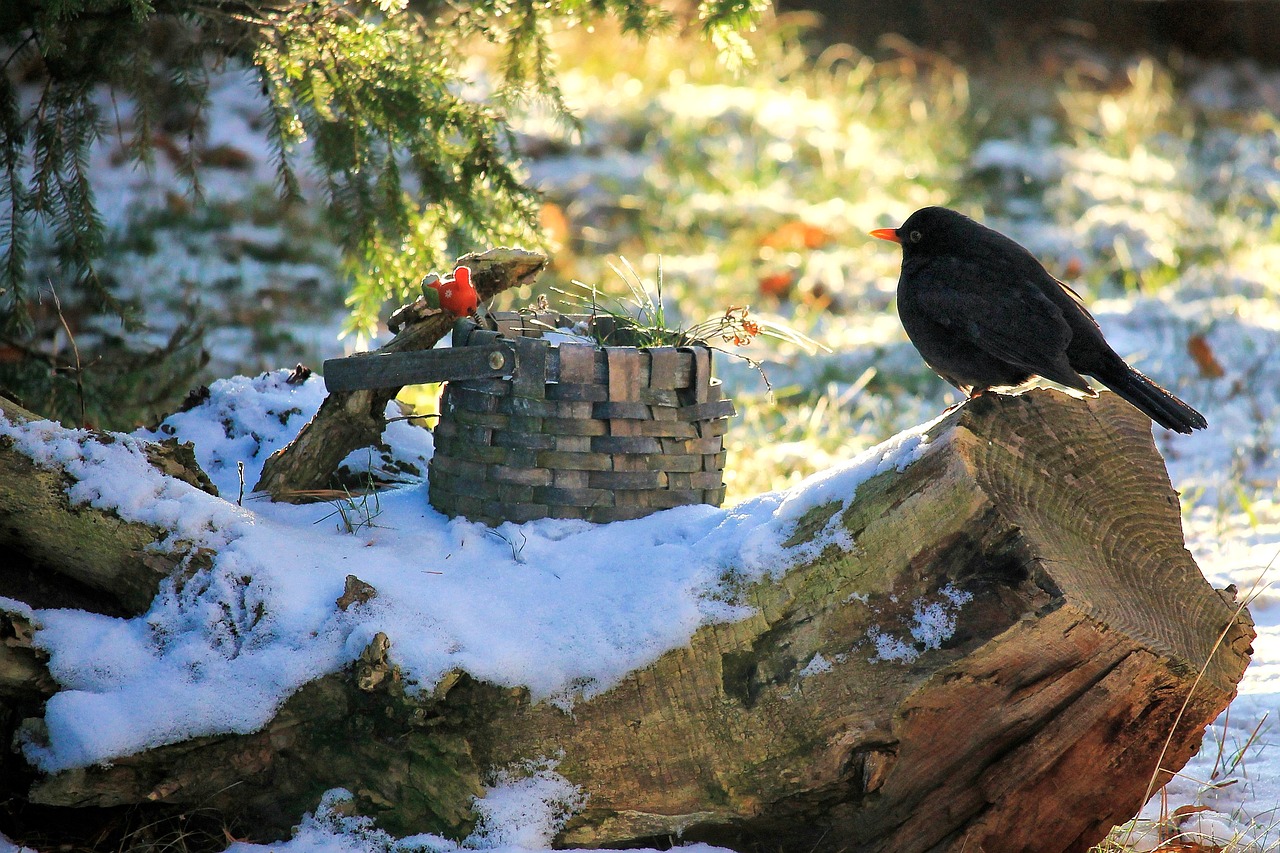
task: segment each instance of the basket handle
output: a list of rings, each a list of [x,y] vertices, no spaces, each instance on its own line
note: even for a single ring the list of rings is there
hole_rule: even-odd
[[[363,353],[343,358],[325,360],[323,367],[323,375],[328,392],[365,390],[458,380],[495,377],[514,374],[516,365],[515,348],[510,341],[497,341],[490,344],[390,353]]]

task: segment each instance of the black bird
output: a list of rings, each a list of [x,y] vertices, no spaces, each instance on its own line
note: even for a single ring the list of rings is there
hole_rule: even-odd
[[[1096,394],[1081,374],[1091,375],[1166,429],[1188,434],[1208,425],[1203,415],[1129,365],[1107,344],[1097,323],[1073,290],[1053,277],[1029,251],[1011,239],[955,211],[940,207],[927,207],[914,212],[901,227],[876,229],[870,235],[902,244],[903,260],[897,295],[898,313],[908,336],[931,369],[971,398],[993,387],[1016,386],[1037,375],[1088,394]]]

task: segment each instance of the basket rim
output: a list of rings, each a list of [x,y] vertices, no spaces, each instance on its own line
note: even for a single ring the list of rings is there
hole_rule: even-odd
[[[642,350],[665,349],[715,351],[715,347],[703,340],[675,343],[629,344],[600,341],[563,341],[555,342],[544,339],[544,333],[551,332],[569,333],[570,329],[559,326],[559,322],[566,321],[570,323],[587,322],[595,326],[602,324],[615,327],[610,333],[625,333],[642,327],[627,318],[609,314],[591,314],[569,313],[549,310],[544,312],[510,311],[491,311],[477,319],[472,317],[460,318],[454,326],[454,346],[471,346],[475,332],[496,334],[499,339],[511,341],[522,339],[536,341],[546,346],[588,346],[600,349],[633,349]],[[663,328],[661,331],[674,336],[679,333]],[[481,339],[490,340],[486,334]],[[543,317],[556,322],[547,322]]]

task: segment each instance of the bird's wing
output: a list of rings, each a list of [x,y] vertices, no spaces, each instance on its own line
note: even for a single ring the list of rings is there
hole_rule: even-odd
[[[1083,391],[1091,390],[1089,385],[1068,363],[1066,353],[1072,330],[1060,307],[1041,290],[1037,283],[1013,271],[1004,271],[1005,275],[993,276],[991,271],[955,258],[947,258],[945,264],[937,264],[930,274],[937,286],[922,289],[914,296],[919,309],[973,345],[1004,361],[1068,387]]]
[[[1050,296],[1056,296],[1065,295],[1070,302],[1063,303],[1063,307],[1069,310],[1074,307],[1092,327],[1100,329],[1099,325],[1085,304],[1082,297],[1071,287],[1065,283],[1055,278],[1050,277],[1058,292]]]

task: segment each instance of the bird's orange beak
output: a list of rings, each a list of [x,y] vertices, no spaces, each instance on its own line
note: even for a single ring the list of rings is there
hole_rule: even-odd
[[[901,240],[897,234],[896,229],[890,228],[880,228],[869,232],[871,236],[881,239],[901,244]]]

